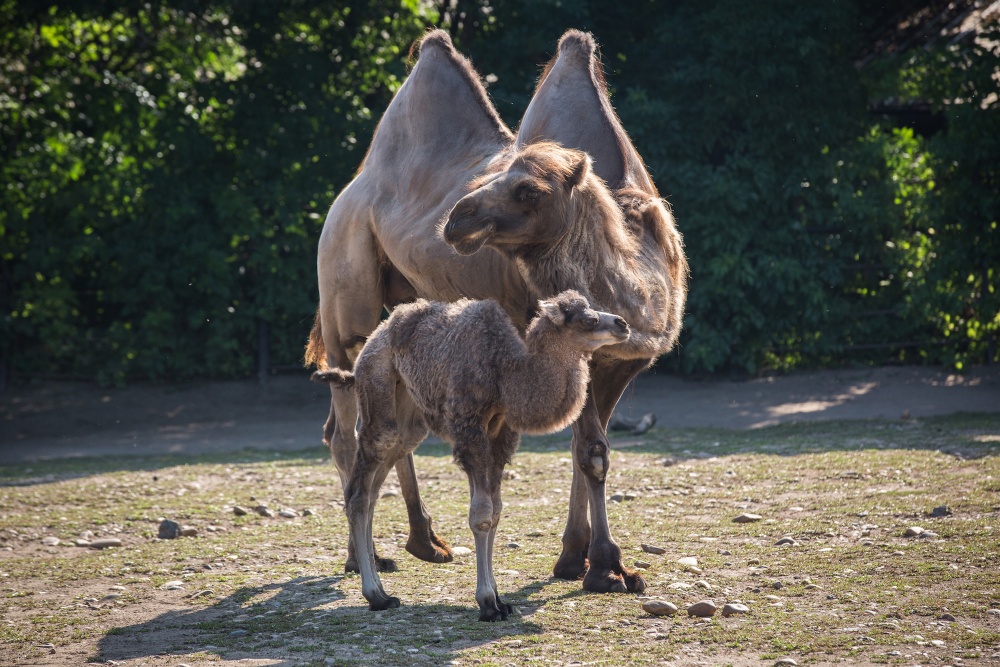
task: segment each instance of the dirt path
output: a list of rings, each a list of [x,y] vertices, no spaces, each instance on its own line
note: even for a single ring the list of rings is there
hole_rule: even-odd
[[[294,450],[320,445],[320,432],[328,410],[328,390],[297,374],[273,377],[263,389],[254,381],[201,383],[178,386],[138,386],[120,390],[104,390],[89,384],[49,383],[11,389],[0,395],[0,464],[55,458],[233,451],[245,448]],[[892,367],[875,369],[811,372],[741,381],[695,381],[651,373],[644,374],[624,393],[618,412],[631,417],[654,411],[658,418],[657,427],[711,427],[747,429],[791,421],[823,419],[855,419],[915,417],[962,412],[1000,412],[1000,368],[980,368],[961,376],[930,368]]]

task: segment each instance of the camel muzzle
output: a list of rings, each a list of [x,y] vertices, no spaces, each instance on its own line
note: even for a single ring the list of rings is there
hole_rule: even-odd
[[[450,245],[461,255],[471,255],[480,250],[495,230],[495,222],[491,220],[485,220],[476,216],[477,210],[460,210],[456,207],[451,213],[447,222],[444,226],[442,236],[445,242]]]

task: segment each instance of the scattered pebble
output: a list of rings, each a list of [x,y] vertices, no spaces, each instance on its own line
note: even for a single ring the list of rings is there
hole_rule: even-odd
[[[675,582],[667,586],[668,588],[676,590],[686,590],[693,589],[694,585],[686,582]]]
[[[764,517],[760,515],[749,513],[742,513],[733,519],[733,522],[740,523],[749,523],[759,521]]]
[[[781,581],[773,581],[770,585],[772,588],[777,589],[781,589],[783,585]]]
[[[526,534],[527,537],[531,537],[535,538],[540,537],[544,534],[542,532],[537,530],[534,530],[527,533]]]
[[[399,496],[398,492],[394,490],[386,490],[381,494],[381,498],[385,499],[386,498],[394,498]]]
[[[464,556],[469,555],[473,552],[470,548],[461,546],[452,547],[453,553],[458,556]]]
[[[513,549],[517,549],[522,548],[520,544],[516,542],[509,542],[506,547]]]
[[[822,587],[814,583],[810,583],[803,587],[807,590],[822,590]]]
[[[41,540],[43,545],[48,546],[58,546],[60,543],[60,539],[56,537],[52,536],[47,536]]]
[[[307,517],[312,516],[316,516],[317,514],[316,509],[307,508],[302,511],[302,515]]]
[[[104,596],[100,601],[104,602],[109,601],[113,601],[121,597],[121,593],[111,593]]]
[[[615,493],[608,499],[612,502],[619,503],[623,501],[624,499],[624,495],[620,493]]]
[[[94,549],[103,549],[113,547],[118,547],[122,546],[121,540],[116,538],[105,538],[107,539],[102,539],[91,541],[88,546]]]
[[[783,658],[778,660],[774,663],[775,667],[784,666],[790,666],[794,667],[798,665],[797,661],[791,658]]]
[[[274,511],[269,508],[265,505],[259,505],[253,509],[256,513],[264,517],[270,518],[274,518],[276,515]]]
[[[194,537],[198,535],[198,531],[196,528],[189,526],[182,526],[180,532],[181,536],[188,537]]]
[[[245,629],[237,629],[230,632],[230,636],[238,637],[240,636],[244,636],[248,634],[248,631]]]
[[[184,582],[180,580],[173,580],[163,583],[160,588],[166,590],[179,590],[183,588]]]
[[[952,513],[948,506],[943,505],[934,508],[930,513],[930,517],[941,517],[950,516]]]
[[[80,538],[79,538],[74,541],[75,546],[82,547],[86,547],[90,546],[90,541],[86,539]]]
[[[728,603],[724,605],[722,612],[722,617],[728,617],[734,615],[749,613],[749,608],[745,605],[738,603]]]
[[[948,622],[953,622],[957,619],[951,614],[949,613],[945,613],[940,616],[939,615],[939,620],[950,621]]]
[[[942,640],[932,640],[931,639],[930,644],[936,647],[941,648],[946,646],[946,642]]]
[[[666,549],[658,546],[642,543],[641,548],[644,552],[657,555],[666,553]]]
[[[246,516],[249,512],[245,508],[238,506],[234,506],[233,511],[234,515],[239,516]]]
[[[181,536],[181,526],[177,523],[170,520],[164,519],[159,525],[158,533],[157,537],[160,539],[175,539]]]
[[[675,615],[678,611],[678,607],[672,603],[660,600],[648,600],[643,602],[642,609],[648,613],[657,616],[670,616]]]
[[[925,539],[929,539],[938,538],[939,536],[938,534],[929,530],[925,530],[919,534],[917,538]]]
[[[696,557],[681,557],[677,562],[685,568],[696,567],[698,566],[698,561]]]
[[[924,528],[917,526],[911,526],[906,529],[903,534],[904,537],[915,537],[919,535],[924,532]]]
[[[753,558],[748,560],[748,565],[758,565],[760,564],[760,560],[756,558]]]
[[[705,589],[711,591],[712,587],[707,581],[703,580],[698,580],[694,583],[695,587]]]
[[[729,556],[733,554],[728,550],[727,550],[722,549],[718,550],[718,555]]]
[[[890,555],[897,556],[904,556],[905,554],[905,552],[901,551],[895,551]]]
[[[1000,617],[1000,609],[989,609],[986,614],[993,616]]]
[[[786,545],[791,546],[795,546],[799,543],[794,539],[790,537],[784,537],[775,542],[775,546],[784,546]]]
[[[778,596],[774,595],[766,595],[765,599],[770,602],[780,602],[781,600],[782,599]]]
[[[277,513],[282,517],[287,518],[296,518],[300,515],[296,511],[291,509],[286,508],[281,510]]]
[[[636,560],[634,566],[641,569],[647,569],[651,567],[651,563],[641,560]]]
[[[624,501],[630,501],[634,500],[638,498],[638,495],[633,493],[627,493],[623,494],[623,496]]]
[[[705,618],[713,616],[717,609],[715,604],[710,600],[704,600],[691,605],[686,609],[689,616]]]

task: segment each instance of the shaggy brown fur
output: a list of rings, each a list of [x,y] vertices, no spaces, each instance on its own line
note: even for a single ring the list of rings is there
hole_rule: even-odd
[[[343,387],[354,386],[360,414],[357,456],[347,491],[347,510],[354,542],[358,547],[363,593],[373,610],[397,606],[399,601],[384,594],[372,556],[371,520],[373,504],[385,475],[399,459],[411,453],[420,439],[400,438],[396,413],[397,389],[401,384],[417,407],[427,427],[452,444],[455,461],[469,476],[472,493],[469,522],[476,539],[478,573],[476,599],[480,607],[480,620],[506,619],[512,609],[500,600],[492,574],[492,546],[501,510],[500,485],[503,470],[518,446],[520,432],[547,433],[560,430],[577,418],[586,399],[590,356],[599,347],[628,340],[629,328],[621,317],[592,310],[586,300],[573,290],[539,303],[540,314],[530,323],[523,341],[503,309],[494,300],[448,303],[421,301],[399,306],[372,334],[356,362],[354,374],[337,368],[313,374],[315,379]]]

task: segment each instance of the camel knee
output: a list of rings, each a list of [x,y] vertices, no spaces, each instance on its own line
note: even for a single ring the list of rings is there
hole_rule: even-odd
[[[494,526],[499,517],[499,512],[494,512],[494,507],[493,502],[487,498],[485,499],[474,499],[470,507],[469,520],[470,527],[473,532],[488,533]]]
[[[588,446],[583,447],[578,458],[578,464],[581,471],[589,478],[599,483],[604,483],[610,467],[610,458],[609,460],[610,449],[606,441],[599,440],[591,442]]]

